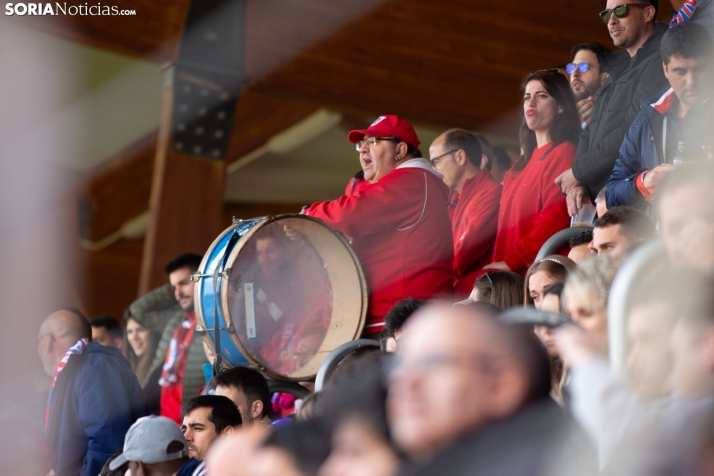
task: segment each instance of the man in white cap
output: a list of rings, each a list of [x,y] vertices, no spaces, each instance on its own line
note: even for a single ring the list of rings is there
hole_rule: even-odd
[[[129,476],[181,476],[192,475],[200,462],[194,459],[189,459],[187,443],[181,430],[172,420],[164,417],[151,415],[138,420],[129,430],[126,435],[122,454],[110,463],[110,469],[113,471],[128,462]]]
[[[384,326],[384,317],[395,303],[409,297],[426,299],[440,295],[451,295],[453,256],[451,224],[447,208],[451,192],[418,149],[420,142],[411,124],[404,119],[393,115],[380,116],[368,129],[351,131],[347,139],[356,145],[366,182],[351,193],[333,201],[314,203],[302,213],[319,219],[347,236],[362,265],[370,292],[367,320],[363,335],[378,338]]]

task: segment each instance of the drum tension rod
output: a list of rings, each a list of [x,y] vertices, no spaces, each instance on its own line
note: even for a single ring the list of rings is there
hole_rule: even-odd
[[[214,277],[214,274],[204,274],[197,271],[190,276],[190,280],[193,282],[198,282],[201,278],[208,277]],[[229,279],[229,275],[228,270],[221,273],[220,272],[219,276],[225,279]]]
[[[198,335],[202,336],[209,332],[215,331],[215,328],[205,328],[199,325],[196,325],[195,330],[195,331]],[[230,332],[232,331],[232,327],[230,326],[225,326],[227,327],[223,327],[219,330]]]

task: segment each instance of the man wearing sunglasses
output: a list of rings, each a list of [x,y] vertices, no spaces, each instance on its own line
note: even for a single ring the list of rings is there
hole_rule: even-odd
[[[440,295],[450,295],[452,286],[453,246],[451,227],[447,208],[450,191],[428,161],[421,157],[417,135],[410,123],[398,116],[387,115],[379,117],[368,129],[351,131],[347,139],[356,145],[366,184],[360,185],[351,194],[332,201],[316,203],[305,209],[302,213],[319,219],[347,236],[362,266],[370,293],[366,324],[363,335],[379,339],[384,323],[384,317],[395,303],[409,297],[426,299]]]
[[[654,196],[659,182],[674,169],[673,160],[678,154],[679,141],[685,142],[689,155],[682,160],[704,160],[711,156],[713,141],[714,119],[714,43],[706,28],[696,23],[689,22],[676,25],[665,34],[660,47],[664,71],[669,85],[642,101],[642,109],[626,136],[612,174],[607,182],[606,197],[608,208],[620,205],[628,205],[645,209]]]
[[[429,149],[432,166],[443,175],[444,182],[451,190],[449,213],[451,219],[454,242],[454,290],[459,300],[465,298],[471,293],[476,278],[483,273],[482,268],[492,262],[494,244],[497,232],[500,201],[502,186],[492,178],[488,157],[483,152],[479,138],[470,132],[462,129],[451,129],[435,139]]]
[[[609,75],[601,69],[597,54],[611,53],[609,49],[597,42],[590,42],[577,45],[572,48],[571,53],[573,57],[573,62],[566,65],[566,71],[569,76],[570,85],[575,97],[579,115],[583,129],[590,123],[596,92],[604,83]]]
[[[655,23],[657,0],[607,0],[606,9],[599,16],[606,25],[615,46],[623,50],[616,53],[598,55],[601,69],[609,75],[603,86],[598,90],[592,112],[591,122],[581,135],[573,167],[556,178],[556,183],[567,196],[568,211],[572,217],[584,203],[591,203],[604,186],[612,171],[625,135],[638,113],[641,101],[667,84],[660,65],[659,44],[667,26]]]

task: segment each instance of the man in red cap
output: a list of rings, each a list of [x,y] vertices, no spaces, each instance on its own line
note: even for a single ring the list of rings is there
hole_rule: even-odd
[[[351,131],[347,138],[358,147],[365,183],[350,194],[333,201],[316,203],[305,210],[304,214],[318,218],[347,236],[362,265],[370,292],[367,324],[363,334],[367,336],[380,333],[384,324],[384,316],[395,303],[408,297],[423,298],[451,294],[453,251],[451,225],[447,209],[450,191],[418,149],[420,143],[412,126],[408,121],[393,115],[385,115],[378,118],[368,129]]]

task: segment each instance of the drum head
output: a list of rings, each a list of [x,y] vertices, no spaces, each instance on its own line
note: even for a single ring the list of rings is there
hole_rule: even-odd
[[[227,263],[228,280],[223,280],[221,292],[223,312],[229,322],[237,346],[249,362],[275,378],[293,381],[313,379],[325,357],[338,346],[359,336],[364,325],[367,305],[367,290],[362,270],[352,249],[343,236],[316,219],[299,215],[284,215],[267,220],[250,231],[232,250]]]

